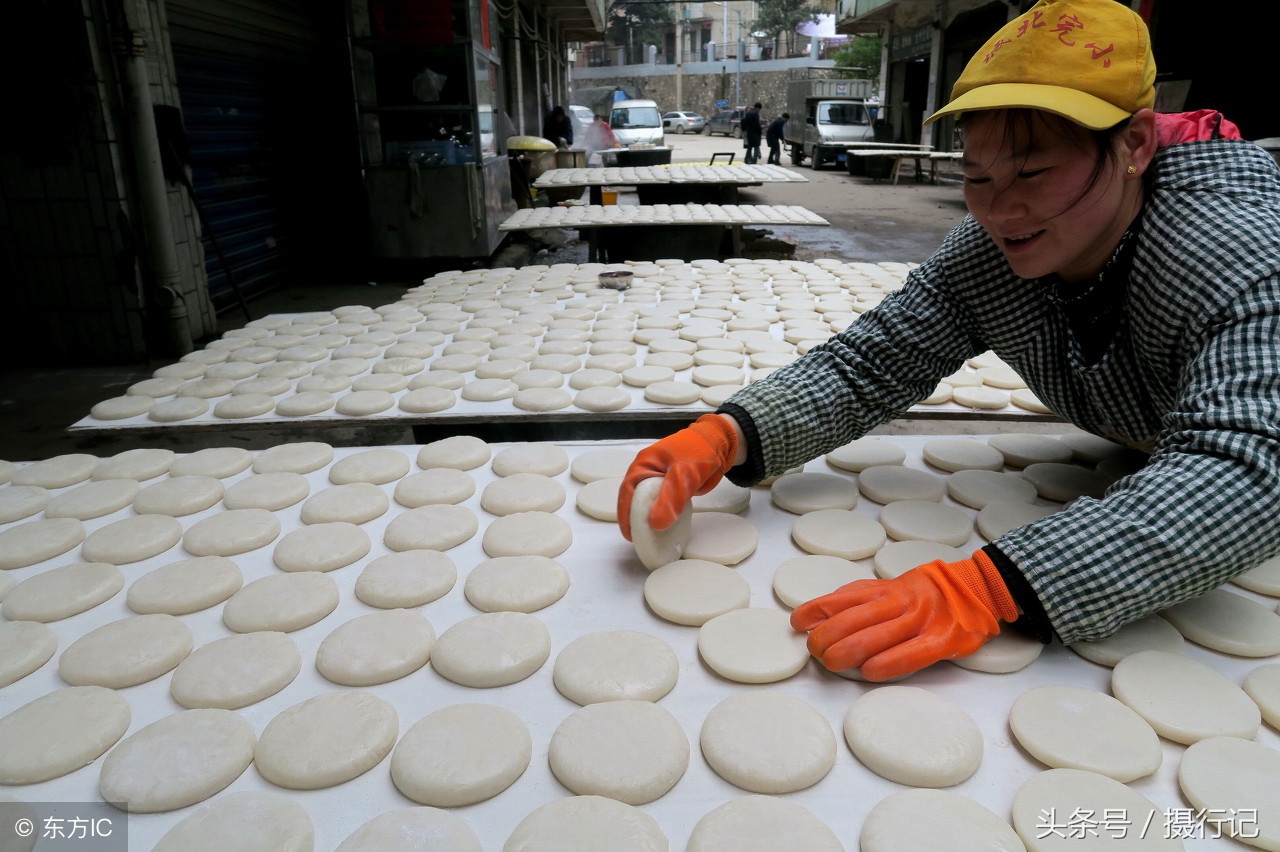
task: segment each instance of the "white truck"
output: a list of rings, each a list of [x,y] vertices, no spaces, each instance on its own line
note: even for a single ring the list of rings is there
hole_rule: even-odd
[[[843,163],[849,144],[874,141],[873,125],[879,111],[879,104],[872,96],[872,81],[867,79],[802,79],[789,81],[787,85],[787,111],[790,117],[785,126],[784,137],[792,164],[801,165],[807,160],[812,168],[818,171],[826,162]]]

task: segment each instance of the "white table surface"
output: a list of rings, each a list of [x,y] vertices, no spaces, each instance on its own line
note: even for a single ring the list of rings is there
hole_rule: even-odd
[[[830,222],[800,205],[751,205],[687,203],[680,204],[592,205],[568,207],[522,208],[498,226],[500,231],[557,228],[656,226],[677,227],[718,225],[722,226],[782,224],[804,226],[827,226]]]
[[[558,515],[570,523],[575,541],[558,560],[570,572],[571,585],[564,599],[534,614],[548,626],[552,639],[551,658],[533,675],[520,683],[493,689],[470,689],[450,683],[428,666],[398,681],[366,688],[397,707],[401,735],[427,713],[454,703],[487,702],[512,710],[528,723],[533,742],[532,764],[512,786],[488,801],[452,810],[476,831],[486,850],[498,852],[518,822],[539,805],[570,795],[549,770],[546,751],[557,726],[578,707],[557,692],[550,678],[556,654],[577,636],[627,628],[660,637],[672,647],[680,663],[679,682],[659,703],[676,717],[692,745],[687,772],[668,794],[639,808],[657,819],[675,851],[683,849],[693,826],[707,811],[747,793],[720,779],[698,751],[699,728],[708,711],[728,696],[748,690],[778,690],[807,701],[829,721],[838,742],[835,768],[812,788],[785,796],[825,821],[853,852],[864,817],[881,798],[907,788],[879,777],[860,764],[842,740],[842,720],[852,701],[875,687],[833,676],[811,661],[801,673],[780,683],[748,686],[722,679],[701,662],[696,649],[697,628],[668,624],[648,611],[641,592],[647,573],[614,525],[590,519],[574,507],[578,485],[567,472],[556,477],[569,494]],[[1069,684],[1108,692],[1110,670],[1082,659],[1064,647],[1048,647],[1033,665],[1009,675],[982,674],[942,662],[902,682],[930,690],[964,707],[982,731],[985,753],[977,773],[950,791],[977,801],[1007,821],[1014,791],[1044,767],[1018,747],[1006,725],[1010,705],[1026,689],[1047,684]],[[275,789],[251,766],[224,791],[269,790],[285,793],[300,803],[314,821],[316,850],[332,850],[359,826],[379,813],[415,804],[398,793],[389,776],[390,756],[358,778],[328,789],[302,792]],[[389,513],[364,525],[374,544],[366,559],[330,573],[342,592],[338,608],[320,622],[291,634],[304,659],[301,674],[279,693],[238,711],[259,734],[277,713],[311,696],[343,689],[323,679],[314,669],[314,656],[321,639],[349,619],[375,610],[356,599],[352,589],[363,565],[389,552],[381,542],[383,529],[404,509],[393,501]],[[745,516],[760,532],[759,549],[735,569],[752,585],[751,606],[784,609],[771,592],[776,565],[803,553],[789,538],[796,517],[771,505],[767,488],[757,487]],[[458,582],[447,595],[421,609],[438,634],[477,611],[466,601],[461,587],[470,569],[486,558],[480,546],[483,529],[494,518],[478,506],[481,490],[495,477],[486,465],[471,471],[478,491],[463,504],[475,512],[482,528],[471,540],[447,552],[458,568]],[[24,801],[96,801],[101,760],[47,783],[0,788],[0,795]],[[1164,761],[1158,772],[1129,784],[1165,812],[1189,808],[1177,789],[1176,772],[1183,746],[1163,741]],[[129,733],[181,709],[169,695],[169,673],[147,683],[121,690],[133,711]],[[58,652],[95,627],[130,616],[123,591],[94,609],[49,625],[59,637]],[[36,672],[0,690],[0,717],[65,684],[57,676],[57,654]],[[175,812],[130,816],[130,849],[146,850],[198,805]],[[1272,661],[1228,656],[1187,643],[1185,655],[1208,664],[1238,684],[1255,666]],[[193,631],[196,647],[233,634],[220,622],[221,604],[180,618]],[[270,545],[234,558],[248,582],[275,572]],[[189,556],[179,546],[144,562],[121,566],[128,584],[154,569]],[[59,558],[10,572],[19,581],[52,567],[80,560],[78,548]],[[907,450],[907,466],[924,469],[921,452],[925,437],[886,438]],[[1196,850],[1247,849],[1236,841],[1220,840],[1188,840],[1184,848]],[[569,455],[619,443],[639,450],[646,442],[562,444]],[[284,534],[299,527],[299,504],[279,512]],[[1280,733],[1264,724],[1256,741],[1280,749]],[[83,524],[89,532],[132,513],[127,509]],[[874,518],[881,507],[862,496],[855,511]],[[308,475],[314,493],[328,485],[326,469]],[[223,508],[218,507],[181,519],[184,529]],[[822,459],[807,464],[806,470],[839,474]],[[1232,587],[1235,592],[1273,606],[1276,602]],[[976,548],[985,542],[975,532],[967,547]],[[396,447],[414,460],[417,446]],[[337,449],[338,460],[361,450]],[[228,485],[251,474],[247,472],[226,479]],[[395,483],[381,486],[389,496]]]

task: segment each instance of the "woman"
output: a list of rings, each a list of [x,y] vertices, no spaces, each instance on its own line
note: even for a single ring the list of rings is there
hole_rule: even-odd
[[[833,450],[903,412],[974,355],[989,349],[1015,368],[1050,409],[1087,431],[1150,453],[1146,467],[1112,485],[1103,499],[1080,498],[1061,512],[1009,532],[960,562],[924,564],[892,580],[861,580],[795,608],[791,625],[809,633],[809,649],[831,671],[858,668],[869,681],[899,677],[943,659],[969,655],[1008,624],[1041,640],[1071,643],[1105,637],[1130,621],[1204,594],[1280,550],[1280,173],[1269,154],[1246,141],[1216,112],[1157,117],[1153,111],[1155,70],[1144,23],[1116,0],[1044,0],[1000,30],[970,62],[953,89],[951,102],[928,120],[955,114],[963,141],[964,194],[970,214],[899,290],[823,346],[730,398],[718,412],[640,452],[625,478],[618,505],[625,537],[634,484],[649,475],[666,477],[649,522],[667,528],[690,497],[711,489],[725,473],[737,484],[751,484]]]

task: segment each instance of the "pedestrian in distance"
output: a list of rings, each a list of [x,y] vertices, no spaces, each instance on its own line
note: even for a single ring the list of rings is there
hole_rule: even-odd
[[[860,580],[794,608],[790,622],[825,667],[882,682],[973,653],[1004,629],[1066,644],[1102,639],[1128,624],[1209,592],[1280,552],[1280,169],[1267,151],[1243,139],[1219,112],[1154,113],[1156,69],[1146,25],[1126,4],[1110,0],[1043,0],[998,30],[960,74],[948,103],[926,121],[954,118],[961,142],[966,217],[897,290],[842,331],[795,362],[733,394],[717,411],[639,452],[620,488],[618,518],[628,538],[631,498],[638,480],[661,475],[664,483],[648,519],[654,529],[667,529],[687,503],[725,477],[748,486],[845,445],[912,407],[970,359],[989,349],[1013,368],[1051,412],[1141,460],[1096,496],[1081,496],[1061,510],[1000,535],[965,559],[922,564],[893,579]]]
[[[784,112],[769,123],[765,133],[765,137],[769,151],[767,159],[768,164],[781,165],[781,145],[786,123],[790,117],[788,113]]]
[[[572,146],[574,139],[574,132],[572,124],[563,106],[557,104],[547,115],[544,121],[542,129],[542,136],[556,144],[560,148],[567,148]]]
[[[743,136],[746,153],[743,161],[748,164],[758,164],[761,153],[760,149],[763,129],[759,111],[762,107],[762,103],[756,102],[752,108],[745,111],[740,121],[740,129]]]

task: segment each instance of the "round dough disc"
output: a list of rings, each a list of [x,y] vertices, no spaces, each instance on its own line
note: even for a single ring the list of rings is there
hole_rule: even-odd
[[[81,521],[73,518],[47,518],[27,521],[0,531],[0,570],[9,570],[30,566],[64,554],[86,539]],[[91,556],[82,550],[82,554],[86,560],[95,561]]]
[[[115,690],[94,686],[82,686],[54,690],[22,706],[0,719],[0,784],[31,784],[58,778],[90,764],[103,754],[122,737],[130,725],[131,712],[128,702]]]
[[[1144,650],[1157,650],[1180,654],[1186,641],[1174,627],[1158,615],[1151,615],[1123,626],[1115,633],[1102,639],[1075,643],[1068,646],[1080,656],[1097,664],[1112,667],[1129,654]]]
[[[336,485],[358,482],[371,483],[375,485],[385,484],[399,479],[409,472],[411,465],[409,457],[399,450],[384,448],[378,448],[358,452],[341,459],[330,466],[329,477],[330,482]]]
[[[1111,778],[1082,770],[1062,768],[1048,770],[1031,777],[1015,793],[1011,809],[1013,826],[1030,852],[1067,852],[1081,847],[1082,843],[1092,846],[1123,844],[1125,850],[1182,850],[1183,845],[1180,839],[1166,839],[1162,827],[1167,814],[1133,789]],[[1100,827],[1098,844],[1088,842],[1064,830],[1071,814],[1123,814],[1125,832],[1122,838],[1115,839]],[[1147,831],[1141,830],[1141,826],[1152,826]]]
[[[123,588],[125,580],[121,571],[112,564],[95,562],[77,562],[42,572],[18,583],[6,594],[0,606],[0,612],[9,621],[53,622],[84,612],[108,600]]]
[[[1234,736],[1249,740],[1255,736],[1261,723],[1260,709],[1239,686],[1207,665],[1178,654],[1164,651],[1148,650],[1130,654],[1116,664],[1112,671],[1111,684],[1113,695],[1134,710],[1154,728],[1157,734],[1175,742],[1190,744],[1213,736]]]
[[[807,852],[845,852],[846,848],[829,826],[805,808],[791,800],[765,795],[751,795],[730,801],[707,813],[694,825],[685,852],[720,852],[724,850],[765,849],[803,849]]]
[[[701,727],[700,740],[702,753],[711,767],[720,777],[749,792],[778,795],[806,789],[824,778],[835,764],[837,743],[830,724],[815,708],[798,698],[776,691],[739,692],[723,700],[709,711]]]
[[[655,636],[631,630],[616,630],[583,635],[573,640],[559,652],[553,668],[553,682],[560,693],[581,706],[605,701],[626,700],[658,701],[674,688],[679,674],[679,662],[674,652],[667,643]]]
[[[1059,511],[1056,507],[996,501],[989,503],[979,511],[975,523],[980,534],[989,541],[994,540],[1013,530]]]
[[[89,478],[99,463],[99,459],[93,455],[81,453],[70,453],[61,455],[38,461],[16,470],[10,479],[11,485],[36,486],[48,489],[60,489],[82,482]]]
[[[720,512],[694,513],[691,522],[691,534],[683,549],[683,558],[715,562],[726,565],[736,565],[754,553],[758,545],[759,534],[753,523],[738,515]]]
[[[656,819],[638,808],[604,796],[588,795],[557,799],[538,807],[519,822],[503,846],[502,852],[548,852],[560,849],[607,849],[613,852],[669,852],[671,845]]]
[[[342,624],[325,637],[316,652],[316,669],[326,679],[344,686],[369,686],[399,679],[423,667],[430,657],[436,631],[429,622],[418,610],[392,609],[363,615]]]
[[[904,686],[882,686],[863,694],[851,706],[843,722],[845,738],[854,755],[868,768],[882,777],[908,786],[934,788],[953,786],[969,778],[979,767],[983,754],[982,734],[973,719],[959,706],[936,694],[920,688]]]
[[[505,477],[520,473],[533,473],[551,477],[557,476],[567,470],[570,464],[569,458],[565,450],[553,444],[539,443],[527,443],[510,446],[497,453],[492,459],[491,468],[494,474],[500,477]]]
[[[870,467],[888,465],[901,465],[905,460],[905,450],[900,446],[890,441],[872,437],[863,437],[828,453],[825,457],[828,463],[834,467],[856,473],[860,473]]]
[[[1178,766],[1178,784],[1190,803],[1198,810],[1228,816],[1221,821],[1208,817],[1211,826],[1252,846],[1263,849],[1280,849],[1280,757],[1280,752],[1261,744],[1231,737],[1216,737],[1193,744],[1184,753]]]
[[[509,611],[529,613],[546,607],[561,599],[568,590],[570,583],[569,572],[559,563],[543,555],[498,557],[484,561],[470,571],[464,585],[464,594],[472,605],[484,612]]]
[[[214,708],[234,710],[253,704],[275,694],[293,681],[301,670],[301,656],[294,642],[282,632],[258,631],[218,639],[195,650],[176,667],[170,681],[170,693],[176,702],[185,708]]]
[[[222,709],[193,709],[163,717],[132,734],[109,753],[104,761],[99,778],[99,790],[105,801],[124,803],[131,813],[153,813],[171,811],[203,801],[231,784],[252,762],[256,737],[251,724],[234,712]]]
[[[389,549],[399,552],[413,550],[427,550],[446,551],[469,540],[478,531],[478,518],[467,506],[441,505],[428,505],[402,512],[389,523],[384,532],[384,543]]]
[[[949,791],[929,789],[917,789],[894,793],[878,802],[867,815],[859,835],[860,852],[899,852],[903,850],[946,849],[950,852],[1025,852],[1025,847],[1015,831],[1001,817],[974,801]]]
[[[1003,433],[994,435],[987,439],[987,445],[1001,454],[1005,464],[1011,467],[1022,468],[1038,463],[1057,463],[1066,464],[1073,460],[1074,452],[1068,444],[1056,438],[1030,433]]]
[[[379,557],[364,567],[355,584],[355,594],[364,604],[387,609],[419,607],[438,599],[449,592],[457,582],[457,568],[446,554],[431,550],[410,550]]]
[[[148,480],[167,472],[176,456],[172,450],[157,448],[140,448],[122,452],[110,458],[102,460],[94,470],[91,478],[96,480],[103,479],[128,478],[140,482]]]
[[[261,776],[269,782],[288,789],[311,790],[334,786],[355,778],[377,765],[392,749],[398,734],[398,717],[394,706],[377,696],[358,690],[345,690],[320,695],[291,706],[273,718],[264,728],[255,748],[253,760]]]
[[[575,394],[573,405],[586,411],[603,412],[615,411],[628,407],[632,399],[631,393],[621,387],[612,387],[598,386],[581,389]]]
[[[390,509],[390,502],[384,491],[377,485],[365,482],[353,482],[321,489],[307,499],[301,507],[300,518],[304,524],[319,524],[341,522],[352,524],[362,524],[380,517]]]
[[[201,807],[178,823],[163,836],[152,852],[219,852],[233,848],[241,852],[312,852],[314,845],[314,830],[310,817],[302,806],[288,796],[264,791],[249,790],[226,794]]]
[[[770,488],[770,496],[773,503],[780,508],[796,514],[803,514],[814,511],[835,509],[852,510],[857,503],[858,489],[855,483],[849,478],[832,474],[803,472],[784,475],[775,480]]]
[[[809,660],[805,634],[792,629],[787,613],[777,609],[749,608],[731,610],[707,621],[699,628],[698,651],[705,663],[717,673],[730,680],[741,683],[769,683],[784,680],[800,672]]]
[[[272,511],[279,511],[306,499],[310,491],[310,483],[302,474],[284,471],[276,471],[249,476],[228,487],[223,495],[223,503],[226,509],[245,509],[254,508]]]
[[[733,484],[726,479],[722,479],[711,491],[703,495],[695,495],[691,501],[694,513],[703,512],[723,512],[739,514],[749,508],[752,489]]]
[[[654,530],[649,524],[650,513],[661,489],[663,481],[661,477],[649,477],[638,482],[633,493],[630,515],[632,540],[637,556],[645,567],[652,570],[680,559],[692,535],[692,506],[686,506],[672,526],[665,530]]]
[[[465,471],[449,468],[434,468],[407,475],[396,483],[393,496],[397,503],[408,508],[418,508],[422,506],[436,504],[458,504],[468,499],[475,493],[476,485],[470,474]]]
[[[51,658],[58,646],[58,635],[42,623],[30,621],[11,621],[0,624],[0,689],[39,669]]]
[[[572,543],[572,529],[567,521],[555,514],[539,511],[525,511],[500,517],[490,522],[483,535],[482,546],[486,554],[492,557],[536,555],[553,558],[565,552]]]
[[[70,645],[59,657],[59,676],[73,686],[93,685],[119,689],[147,682],[172,670],[191,652],[194,642],[191,630],[177,617],[165,614],[135,615],[108,623],[85,634]]]
[[[367,555],[371,549],[372,543],[367,533],[358,525],[342,522],[334,522],[309,525],[289,532],[279,540],[273,551],[273,562],[280,569],[288,572],[311,571],[327,572],[350,565]]]
[[[130,505],[138,493],[139,487],[137,482],[130,478],[93,480],[77,486],[49,500],[45,510],[45,518],[65,517],[88,520],[108,515]]]
[[[623,480],[621,476],[596,480],[581,486],[577,491],[575,500],[577,508],[585,514],[598,520],[614,523],[618,521],[617,510],[618,494]]]
[[[1019,742],[1033,757],[1052,768],[1075,768],[1105,775],[1123,783],[1146,776],[1158,769],[1163,759],[1163,750],[1156,732],[1131,709],[1109,695],[1081,687],[1052,685],[1033,688],[1021,694],[1012,705],[1009,718],[1010,728]]]
[[[865,559],[873,555],[886,543],[886,531],[877,521],[847,510],[831,510],[812,511],[798,518],[793,525],[791,535],[796,544],[810,554],[833,556],[849,560]]]
[[[890,579],[920,565],[937,560],[952,562],[970,558],[970,554],[949,545],[931,541],[915,540],[887,542],[874,556],[875,575],[882,579]]]
[[[393,782],[399,791],[413,801],[437,807],[461,807],[489,799],[506,789],[520,777],[529,765],[532,754],[532,737],[525,722],[510,710],[492,705],[473,703],[445,707],[420,718],[401,738],[392,755],[390,771]]]
[[[1247,657],[1269,657],[1280,653],[1280,616],[1270,608],[1219,586],[1199,598],[1192,599],[1160,611],[1160,616],[1170,623],[1187,639],[1205,647],[1228,654]]]
[[[1005,463],[1004,457],[999,451],[975,438],[935,438],[927,441],[922,450],[924,460],[934,467],[949,473],[968,470],[1000,471]]]
[[[187,455],[175,457],[169,468],[170,475],[174,477],[189,475],[207,476],[219,479],[231,477],[249,468],[253,462],[253,456],[250,451],[237,447],[214,447],[200,450]]]
[[[551,648],[550,634],[545,624],[533,615],[515,612],[495,612],[469,617],[451,626],[441,634],[432,650],[430,662],[438,674],[455,683],[474,688],[489,688],[507,685],[523,680],[538,670],[549,657]]]
[[[261,509],[239,509],[225,511],[208,516],[192,525],[181,538],[185,550],[196,556],[216,555],[221,556],[231,556],[251,551],[270,544],[280,535],[281,523],[274,513]]]
[[[487,443],[481,439],[466,435],[458,435],[425,444],[419,451],[416,460],[418,466],[424,470],[434,468],[449,468],[461,470],[470,470],[489,462],[491,457],[491,450]]]
[[[338,846],[336,852],[384,852],[388,850],[414,849],[419,844],[426,849],[438,849],[444,852],[484,852],[483,847],[471,827],[460,817],[447,811],[431,807],[408,807],[382,813],[362,825]]]
[[[570,474],[576,480],[585,484],[604,479],[623,477],[637,454],[631,447],[620,446],[587,450],[576,455],[572,460],[570,466]]]
[[[105,562],[117,565],[127,564],[144,560],[164,552],[183,539],[182,525],[177,519],[166,514],[142,514],[125,518],[98,529],[86,538],[80,550],[85,560]],[[219,499],[221,495],[221,483],[216,480],[210,480],[218,484]]]
[[[1280,555],[1264,561],[1254,568],[1234,577],[1231,582],[1238,586],[1257,593],[1274,597],[1280,597]]]
[[[561,723],[551,738],[548,757],[552,772],[563,785],[578,795],[604,795],[630,805],[638,805],[653,801],[666,794],[682,777],[688,766],[690,750],[689,742],[679,723],[669,711],[649,701],[619,700],[589,705],[576,710]]]
[[[666,620],[681,625],[700,626],[719,615],[748,606],[751,594],[750,584],[737,572],[721,564],[700,560],[677,560],[654,570],[646,579],[644,587],[645,600],[654,613]]]
[[[883,505],[902,500],[911,500],[940,502],[945,492],[945,478],[923,471],[894,465],[882,465],[865,468],[858,476],[858,485],[860,493],[872,500]]]
[[[902,500],[885,505],[879,514],[879,523],[891,537],[897,540],[918,540],[931,541],[956,547],[964,545],[973,533],[974,523],[970,516],[956,507],[930,501]]]
[[[979,511],[992,502],[1032,504],[1037,495],[1035,487],[1019,475],[988,470],[960,470],[947,477],[947,493],[954,500]]]
[[[844,585],[859,579],[875,579],[875,574],[863,565],[836,557],[823,555],[806,555],[786,560],[775,569],[772,586],[775,594],[784,605],[794,608],[800,604],[834,591]]]
[[[39,486],[17,486],[11,485],[0,490],[0,523],[5,524],[24,519],[40,512],[51,502],[51,495],[49,490]]]
[[[1247,675],[1242,685],[1244,690],[1258,705],[1264,719],[1274,727],[1280,728],[1280,664],[1266,664],[1256,668]]]
[[[1045,646],[1036,639],[1011,631],[1006,631],[994,637],[968,656],[949,659],[952,664],[968,670],[1000,674],[1015,672],[1029,665],[1037,659]]]
[[[323,442],[294,442],[270,447],[258,453],[252,464],[254,472],[261,474],[276,472],[289,472],[299,474],[307,474],[320,469],[331,463],[334,457],[333,446]]]
[[[222,618],[227,627],[240,634],[258,631],[277,631],[286,633],[306,627],[325,617],[337,607],[339,596],[337,584],[326,574],[315,572],[303,572],[294,574],[271,574],[247,584],[224,604]]]
[[[481,507],[494,515],[504,516],[522,512],[555,512],[564,504],[566,497],[565,489],[559,482],[545,475],[533,473],[517,473],[487,483],[481,494]]]
[[[1065,504],[1083,495],[1097,499],[1103,496],[1111,480],[1103,474],[1074,464],[1058,463],[1033,463],[1024,468],[1023,476],[1034,485],[1039,495],[1045,499]]]
[[[217,555],[184,560],[161,567],[141,577],[130,585],[127,595],[127,603],[130,609],[139,614],[163,613],[177,616],[199,611],[224,601],[243,586],[243,573],[232,560]]]

